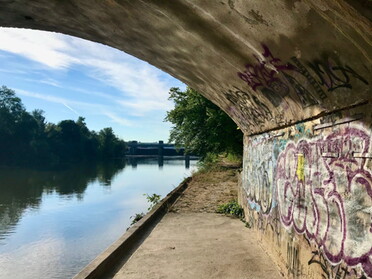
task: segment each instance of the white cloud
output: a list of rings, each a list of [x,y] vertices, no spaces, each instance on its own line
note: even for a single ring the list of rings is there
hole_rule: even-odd
[[[54,87],[64,88],[61,83],[56,80],[49,78],[44,79],[26,78],[22,78],[23,80],[28,81],[34,83],[41,83],[53,86]],[[20,72],[14,72],[14,74],[27,74],[27,72],[22,73]],[[6,71],[3,72],[12,73],[11,71],[8,72]],[[0,72],[2,72],[2,69],[0,69]]]
[[[146,63],[135,58],[120,51],[106,46],[81,39],[56,33],[23,29],[0,28],[0,50],[2,50],[20,55],[55,70],[65,70],[73,67],[74,65],[85,66],[88,74],[93,78],[109,86],[111,86],[119,90],[124,98],[129,97],[134,100],[133,107],[139,106],[142,100],[142,108],[155,102],[159,103],[157,106],[150,106],[145,110],[159,109],[161,103],[166,103],[167,103],[168,92],[169,88],[174,85],[164,79],[165,75],[160,71]],[[165,108],[169,107],[165,104]]]
[[[64,106],[76,114],[79,116],[83,115],[79,113],[74,109],[70,106],[80,107],[80,110],[94,114],[99,114],[105,116],[113,122],[118,124],[122,126],[131,126],[134,124],[130,120],[118,115],[119,113],[113,111],[113,108],[105,105],[85,102],[70,100],[65,98],[31,92],[20,89],[15,89],[17,93],[22,96],[25,96],[38,99],[49,102],[60,104]]]
[[[132,125],[131,121],[128,120],[113,113],[108,111],[105,111],[102,113],[112,120],[112,122],[119,124],[123,126],[132,126]]]
[[[22,75],[27,74],[27,71],[25,71],[17,69],[0,69],[0,72],[14,74],[18,75]]]
[[[86,103],[73,101],[60,97],[53,96],[45,94],[36,93],[28,91],[21,89],[15,88],[14,90],[16,91],[18,95],[30,97],[34,98],[39,99],[50,102],[62,104],[69,104],[73,103],[79,105],[87,105]]]
[[[172,108],[172,104],[168,101],[164,102],[151,100],[140,100],[136,99],[136,100],[129,101],[125,100],[118,100],[118,103],[124,107],[129,109],[130,110],[130,114],[137,116],[142,116],[146,115],[147,112],[155,110],[168,110]]]
[[[60,35],[56,33],[21,29],[1,28],[0,43],[0,49],[6,51],[23,56],[29,59],[40,63],[54,69],[61,69],[69,67],[72,63],[79,63],[78,58],[69,55],[64,52],[69,51],[70,47],[66,41],[62,39]]]

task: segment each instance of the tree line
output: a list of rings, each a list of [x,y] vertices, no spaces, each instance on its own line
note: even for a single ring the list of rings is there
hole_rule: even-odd
[[[38,109],[28,112],[25,108],[20,98],[16,96],[15,91],[4,86],[0,87],[0,165],[23,166],[23,165],[42,166],[57,166],[86,161],[99,160],[104,160],[117,157],[121,158],[125,155],[126,146],[125,142],[117,137],[111,128],[105,128],[97,132],[88,129],[85,122],[85,118],[79,117],[76,121],[70,120],[65,120],[61,121],[57,124],[47,122],[44,115],[44,111]]]
[[[122,158],[126,151],[126,144],[114,134],[112,128],[104,128],[98,132],[88,129],[85,122],[85,118],[79,117],[76,121],[70,120],[64,120],[56,124],[47,122],[43,111],[39,109],[27,112],[21,100],[12,89],[2,86],[0,90],[0,165],[52,166],[67,165],[73,163],[96,160],[104,160],[112,158]],[[187,87],[185,91],[171,87],[169,99],[174,102],[174,108],[168,112],[165,120],[170,122],[174,125],[170,132],[169,142],[174,142],[177,146],[185,148],[185,153],[199,155],[203,159],[210,154],[219,154],[224,153],[241,156],[243,148],[243,135],[241,131],[226,113],[213,103],[191,88]]]

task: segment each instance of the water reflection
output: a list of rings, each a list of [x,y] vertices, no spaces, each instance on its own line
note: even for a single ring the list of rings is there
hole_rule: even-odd
[[[113,177],[125,167],[125,160],[117,160],[105,163],[95,164],[80,164],[63,170],[55,171],[45,171],[14,168],[0,168],[0,240],[11,233],[26,209],[32,209],[37,210],[40,206],[42,194],[55,192],[59,195],[63,196],[67,199],[72,199],[74,196],[81,200],[88,184],[97,180],[101,185],[110,186]]]
[[[0,168],[0,278],[13,279],[26,278],[30,279],[49,278],[71,278],[75,274],[118,238],[131,223],[130,217],[137,213],[146,211],[148,205],[144,193],[157,193],[163,197],[175,187],[196,168],[196,161],[190,161],[190,169],[186,169],[184,160],[170,160],[164,156],[162,162],[163,166],[159,166],[158,157],[152,158],[133,158],[127,161],[118,161],[95,165],[84,164],[57,171],[47,171],[7,168]]]
[[[168,165],[174,163],[178,164],[180,160],[184,160],[185,162],[185,168],[188,169],[190,168],[190,162],[191,160],[195,161],[199,159],[197,158],[199,157],[186,155],[187,156],[179,156],[175,157],[167,156],[162,156],[144,157],[128,156],[126,160],[127,164],[131,165],[131,167],[135,169],[135,167],[136,169],[138,164],[143,165],[151,165],[158,164],[160,170],[161,169],[162,169],[165,163]]]

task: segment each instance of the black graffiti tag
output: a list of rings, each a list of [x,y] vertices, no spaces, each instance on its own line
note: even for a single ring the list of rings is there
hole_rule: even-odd
[[[368,82],[360,75],[348,65],[342,65],[336,62],[332,59],[328,57],[322,61],[320,60],[315,60],[307,65],[313,70],[317,77],[317,81],[321,86],[325,86],[329,91],[333,91],[337,89],[342,87],[352,89],[351,79],[353,78],[357,79],[361,81],[368,86]]]
[[[259,90],[264,96],[274,107],[278,107],[283,101],[284,97],[288,95],[292,91],[304,108],[318,104],[328,96],[323,90],[330,92],[340,88],[352,88],[352,80],[357,79],[368,86],[368,81],[348,65],[342,63],[328,55],[324,58],[308,62],[306,67],[295,57],[291,58],[293,64],[284,62],[279,58],[273,55],[269,48],[262,43],[263,50],[261,59],[254,54],[255,62],[246,64],[244,71],[237,73],[238,77],[249,85],[250,88],[257,92]],[[300,81],[303,76],[313,88],[307,87]],[[317,96],[312,95],[315,90]]]
[[[251,94],[236,87],[234,87],[234,90],[228,90],[225,94],[228,100],[242,112],[245,118],[244,120],[248,122],[252,125],[262,125],[268,120],[274,118],[269,108],[255,96]]]

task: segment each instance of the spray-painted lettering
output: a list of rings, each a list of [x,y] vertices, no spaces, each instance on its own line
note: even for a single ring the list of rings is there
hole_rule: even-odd
[[[312,69],[316,76],[316,79],[319,85],[326,87],[328,91],[333,91],[339,88],[352,88],[351,80],[356,79],[364,83],[364,84],[368,84],[367,80],[366,80],[348,65],[343,65],[339,62],[337,62],[329,57],[324,58],[326,59],[320,60],[316,60],[307,64]]]
[[[296,97],[303,107],[306,107],[318,104],[327,97],[323,89],[324,88],[329,92],[333,91],[340,88],[353,88],[352,81],[358,80],[368,86],[368,81],[361,75],[348,65],[344,64],[328,55],[323,60],[315,60],[307,63],[308,69],[295,57],[290,58],[294,64],[287,62],[283,62],[280,58],[276,57],[266,45],[262,44],[263,51],[261,57],[253,55],[255,62],[246,64],[244,71],[237,73],[238,77],[247,83],[249,87],[256,91],[260,91],[274,107],[278,107],[282,102],[284,97],[290,94]],[[305,83],[311,84],[310,89],[303,85]],[[317,92],[317,96],[313,95],[313,91]]]
[[[302,140],[297,143],[288,143],[284,151],[279,154],[276,169],[276,179],[277,197],[282,223],[287,227],[293,227],[296,232],[305,234],[308,239],[316,242],[318,246],[322,248],[327,259],[333,264],[337,264],[343,261],[350,266],[361,265],[367,276],[372,276],[372,264],[370,260],[372,253],[372,173],[365,168],[366,158],[354,158],[353,153],[367,154],[370,147],[370,137],[365,130],[351,127],[347,127],[331,134],[324,138],[309,140]]]
[[[272,112],[258,97],[251,94],[236,87],[234,87],[234,90],[228,90],[225,94],[226,97],[237,109],[231,108],[229,112],[236,117],[241,118],[250,125],[257,126],[264,125],[266,121],[273,118]],[[239,113],[242,115],[235,115]]]

